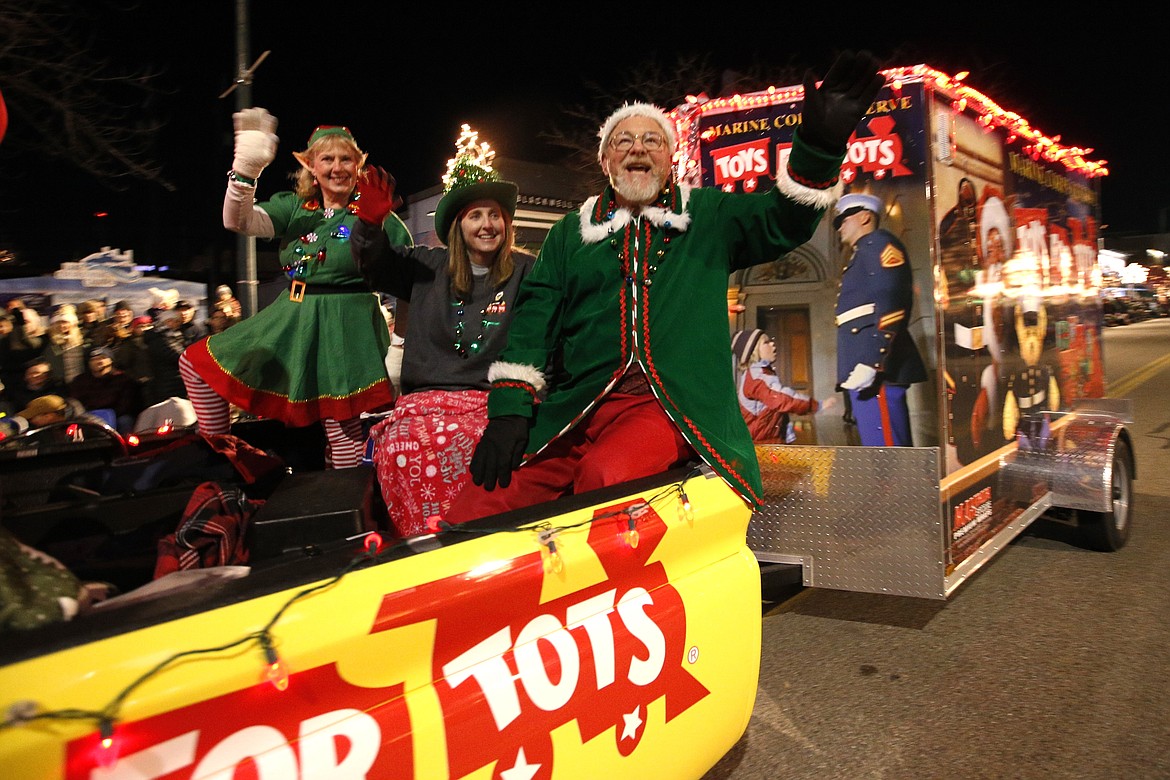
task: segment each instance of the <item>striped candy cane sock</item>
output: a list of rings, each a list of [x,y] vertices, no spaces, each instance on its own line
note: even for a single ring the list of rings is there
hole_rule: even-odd
[[[337,469],[354,467],[361,464],[365,446],[365,437],[361,417],[339,421],[328,417],[322,420],[327,439],[326,454],[326,467]]]
[[[179,357],[179,371],[187,391],[188,398],[192,404],[197,418],[199,431],[207,435],[229,434],[230,430],[230,410],[227,401],[217,394],[201,377],[184,353]]]

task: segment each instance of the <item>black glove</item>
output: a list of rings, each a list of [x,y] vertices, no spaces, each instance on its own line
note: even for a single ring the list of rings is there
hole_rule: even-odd
[[[512,471],[520,466],[528,441],[528,419],[519,415],[506,415],[490,419],[481,440],[475,449],[470,466],[472,481],[490,492],[497,484],[504,489],[510,484]]]
[[[885,80],[879,72],[878,63],[868,51],[856,53],[846,51],[839,55],[827,73],[819,89],[815,85],[815,76],[811,70],[805,72],[803,115],[799,133],[805,142],[823,152],[834,155],[843,153],[849,138],[865,114]]]

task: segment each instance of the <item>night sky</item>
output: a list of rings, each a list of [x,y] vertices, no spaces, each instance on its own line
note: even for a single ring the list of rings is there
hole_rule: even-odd
[[[880,20],[871,17],[905,6],[837,6],[820,11],[790,11],[785,4],[714,4],[707,18],[656,4],[605,4],[562,8],[581,17],[564,26],[548,21],[548,4],[487,6],[475,14],[444,3],[417,10],[394,4],[333,4],[293,15],[288,3],[254,0],[250,15],[250,57],[272,50],[255,75],[251,101],[270,110],[280,121],[278,158],[260,181],[261,198],[283,188],[293,157],[317,124],[348,125],[372,160],[395,174],[404,195],[438,184],[461,122],[470,122],[504,157],[550,161],[538,133],[562,117],[563,108],[586,99],[588,81],[619,92],[631,67],[649,62],[674,63],[681,54],[699,54],[721,68],[745,69],[762,62],[810,66],[822,74],[839,48],[868,48],[889,65],[925,63],[945,72],[970,71],[967,83],[1067,145],[1094,148],[1090,158],[1107,160],[1111,173],[1101,185],[1106,235],[1157,232],[1170,201],[1165,184],[1170,178],[1165,140],[1168,118],[1163,57],[1149,39],[1157,26],[1132,19],[1084,21],[1080,34],[1070,16],[1045,11],[989,21],[968,4],[962,21],[944,19],[935,4],[928,16],[906,12]],[[165,70],[159,82],[171,92],[148,106],[168,121],[156,143],[173,191],[145,183],[116,192],[62,164],[18,156],[8,140],[1,144],[0,237],[29,261],[54,266],[109,245],[134,250],[139,261],[180,266],[194,255],[232,253],[235,241],[219,221],[225,175],[231,163],[231,119],[236,97],[218,98],[236,76],[236,9],[232,0],[193,4],[150,3],[124,14],[104,13],[94,28],[99,47],[131,66],[146,63]]]

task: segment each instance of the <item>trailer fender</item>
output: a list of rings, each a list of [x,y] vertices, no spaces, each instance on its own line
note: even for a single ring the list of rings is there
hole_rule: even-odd
[[[1052,489],[1054,506],[1091,512],[1106,513],[1113,511],[1113,471],[1116,457],[1124,458],[1131,480],[1137,476],[1131,436],[1122,417],[1104,412],[1072,413],[1059,431],[1056,448],[1052,455],[1056,462],[1052,464]]]

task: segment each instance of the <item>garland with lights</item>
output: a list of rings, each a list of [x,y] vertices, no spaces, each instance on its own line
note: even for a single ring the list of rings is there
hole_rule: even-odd
[[[379,535],[372,533],[367,535],[364,553],[356,557],[332,578],[297,592],[285,602],[263,628],[220,646],[180,651],[162,660],[127,686],[99,711],[71,708],[37,713],[34,703],[26,701],[17,702],[9,707],[0,728],[8,728],[40,720],[91,720],[97,723],[102,745],[101,766],[108,768],[116,763],[118,755],[115,728],[122,705],[132,692],[172,664],[181,659],[194,656],[216,654],[255,641],[265,654],[265,677],[277,690],[284,691],[288,686],[288,674],[275,649],[271,632],[277,622],[294,603],[315,592],[332,586],[360,564],[377,558],[377,553],[382,541]]]
[[[638,521],[655,505],[673,496],[678,498],[678,516],[687,522],[694,519],[694,511],[685,489],[685,482],[701,474],[702,467],[695,467],[682,480],[667,487],[647,500],[616,510],[596,515],[579,522],[555,526],[547,522],[540,523],[520,529],[504,528],[467,528],[461,525],[453,525],[440,521],[437,526],[444,531],[477,535],[488,535],[496,533],[524,531],[536,531],[539,545],[544,548],[545,554],[543,563],[545,571],[559,573],[563,570],[563,563],[560,558],[555,539],[562,532],[592,525],[613,518],[619,518],[619,533],[630,548],[636,548],[639,542]]]
[[[264,654],[264,678],[279,691],[286,691],[289,685],[288,672],[275,648],[272,633],[277,622],[297,602],[313,593],[327,589],[364,563],[378,563],[383,554],[411,544],[416,538],[400,539],[388,546],[377,532],[363,534],[363,551],[331,578],[296,592],[283,604],[263,627],[226,644],[177,652],[164,659],[130,683],[102,708],[95,710],[72,708],[38,712],[34,701],[18,701],[8,707],[0,729],[12,728],[38,721],[63,720],[88,720],[96,723],[102,748],[98,761],[103,768],[112,768],[118,762],[119,752],[116,728],[122,706],[135,690],[180,659],[223,652],[252,642],[256,643]],[[694,519],[694,511],[684,487],[686,482],[702,473],[702,466],[693,468],[678,482],[668,486],[648,499],[621,509],[599,514],[579,522],[556,526],[546,521],[521,528],[498,527],[472,528],[438,521],[436,530],[482,536],[500,533],[534,533],[542,550],[542,565],[547,573],[560,573],[564,567],[555,540],[560,533],[614,518],[619,518],[619,534],[632,549],[639,544],[638,523],[653,506],[677,496],[679,518],[689,521]]]
[[[1069,170],[1090,178],[1106,176],[1109,172],[1105,160],[1090,160],[1086,157],[1093,152],[1092,148],[1071,147],[1060,144],[1061,135],[1046,136],[1017,113],[1005,110],[987,96],[963,83],[970,71],[964,71],[952,76],[923,64],[882,70],[894,95],[900,95],[906,81],[916,79],[927,83],[937,90],[952,96],[952,110],[957,114],[969,110],[976,114],[976,121],[988,132],[997,127],[1006,129],[1008,144],[1021,139],[1027,142],[1021,151],[1034,160],[1043,160],[1061,164]],[[685,104],[669,113],[679,129],[679,148],[675,162],[685,161],[686,169],[678,172],[680,181],[689,181],[687,174],[694,176],[697,163],[688,151],[698,146],[698,119],[701,114],[716,110],[769,106],[803,99],[804,91],[802,86],[780,89],[772,86],[760,93],[711,99],[704,94],[686,96]]]

